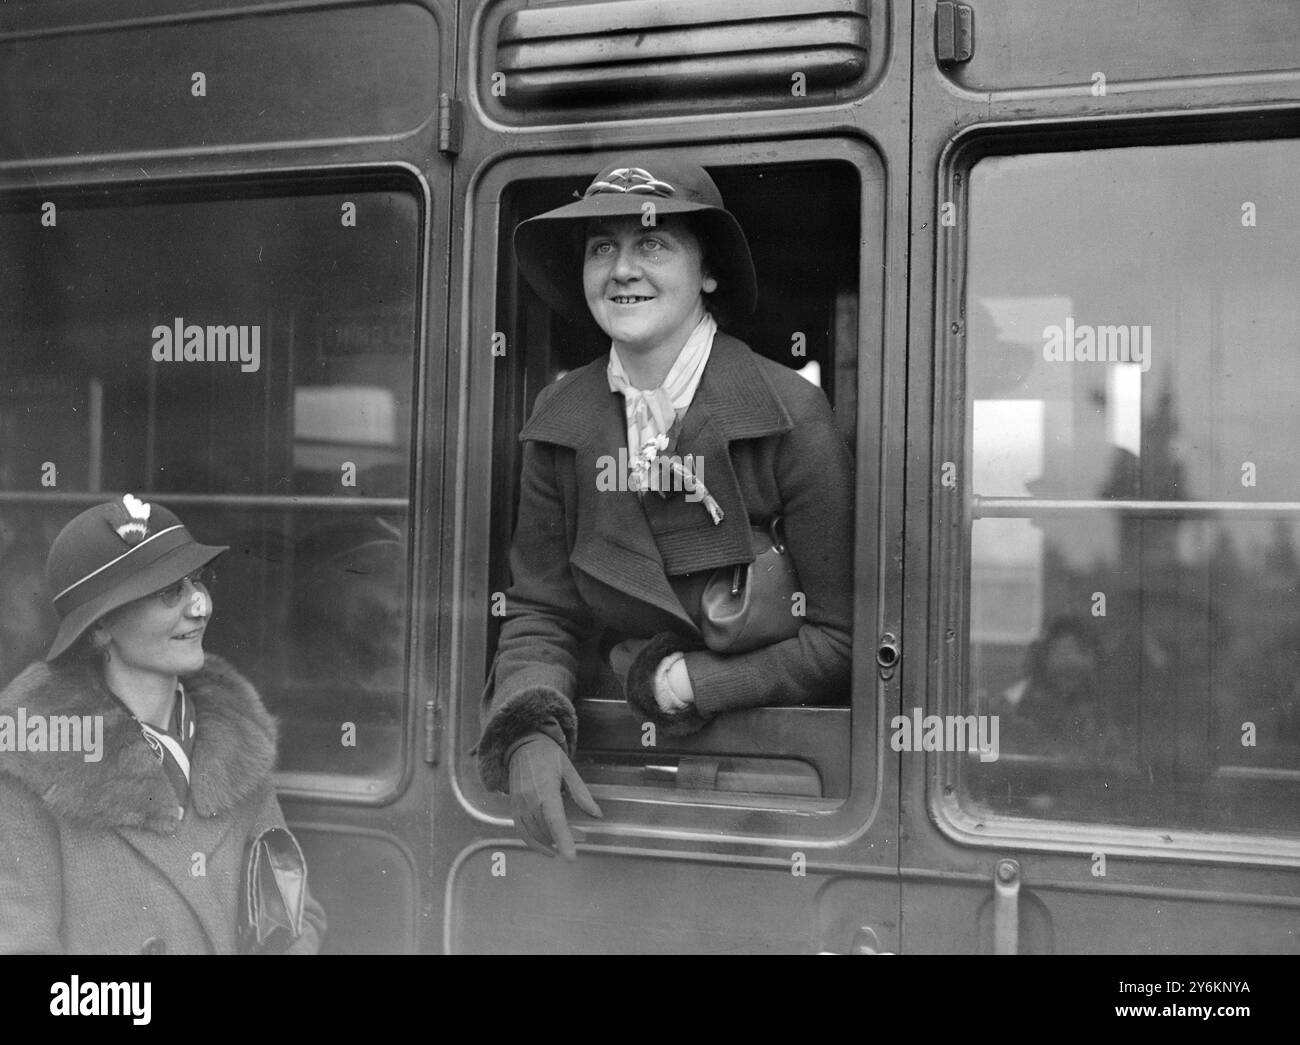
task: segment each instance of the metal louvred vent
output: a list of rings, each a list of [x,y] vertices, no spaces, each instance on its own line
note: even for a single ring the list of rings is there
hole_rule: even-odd
[[[501,101],[507,108],[534,107],[553,98],[559,105],[621,103],[643,99],[668,101],[742,94],[788,103],[827,92],[860,78],[868,65],[868,0],[659,0],[600,0],[589,3],[566,3],[511,12],[499,25],[496,68],[506,79]]]

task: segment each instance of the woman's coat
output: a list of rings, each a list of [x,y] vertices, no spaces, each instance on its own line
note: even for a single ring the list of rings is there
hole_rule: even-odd
[[[484,730],[478,748],[480,774],[488,788],[507,790],[510,747],[523,735],[540,729],[575,754],[580,647],[595,634],[644,640],[625,675],[626,694],[640,717],[657,719],[651,678],[661,657],[683,649],[696,700],[688,716],[662,723],[678,733],[698,729],[719,712],[747,706],[842,702],[849,675],[852,602],[852,474],[849,456],[823,392],[789,369],[757,355],[736,339],[719,332],[677,441],[676,455],[694,454],[704,462],[703,480],[726,514],[716,527],[702,504],[679,492],[658,503],[650,492],[645,509],[634,492],[599,489],[597,479],[627,443],[623,397],[608,387],[605,355],[543,390],[519,438],[525,442],[517,525],[511,552],[512,587],[506,594],[506,616],[483,703]],[[701,635],[667,578],[753,561],[750,527],[783,515],[785,538],[806,600],[804,625],[796,637],[749,653],[727,656],[704,649]],[[655,540],[646,511],[661,513]]]
[[[251,684],[219,657],[209,654],[202,670],[182,680],[196,715],[190,802],[183,815],[162,765],[145,741],[138,725],[107,692],[96,664],[32,664],[0,694],[0,715],[103,716],[103,758],[88,763],[81,752],[0,751],[0,953],[39,952],[82,954],[167,953],[235,953],[238,948],[237,923],[248,842],[264,829],[285,824],[271,781],[276,754],[276,726]],[[308,895],[301,936],[288,953],[316,953],[325,925],[323,910]]]

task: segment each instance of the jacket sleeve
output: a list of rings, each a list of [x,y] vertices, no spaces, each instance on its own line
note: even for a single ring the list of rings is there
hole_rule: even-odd
[[[484,729],[477,749],[480,775],[489,790],[508,790],[508,752],[517,740],[528,733],[541,730],[573,754],[577,745],[577,722],[573,704],[576,686],[578,648],[592,626],[590,611],[578,592],[570,567],[570,537],[559,479],[562,455],[573,454],[568,449],[532,440],[525,442],[517,522],[510,555],[512,584],[506,595],[506,613],[493,666],[483,696],[481,714]]]
[[[308,865],[301,936],[284,950],[284,954],[307,955],[318,954],[326,932],[327,920],[323,909],[312,895],[310,867]],[[255,831],[259,832],[266,827],[279,827],[289,830],[273,788],[268,793],[259,815]]]
[[[725,655],[703,649],[684,654],[699,714],[704,720],[727,710],[755,706],[836,703],[842,700],[850,679],[853,575],[853,464],[824,396],[818,391],[795,415],[795,428],[782,436],[773,457],[786,541],[805,601],[804,625],[793,638],[743,654]]]
[[[61,933],[62,917],[62,866],[56,826],[35,794],[10,777],[0,773],[0,954],[27,953],[62,954],[64,950]]]

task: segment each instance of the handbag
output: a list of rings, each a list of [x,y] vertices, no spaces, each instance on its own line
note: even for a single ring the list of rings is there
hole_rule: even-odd
[[[710,576],[701,598],[701,626],[706,647],[716,652],[733,654],[746,652],[794,637],[803,625],[803,617],[795,615],[792,597],[800,590],[797,575],[780,531],[781,517],[776,515],[768,525],[750,527],[756,554],[753,563],[716,569]]]
[[[301,935],[306,891],[306,863],[297,840],[285,827],[271,827],[264,830],[250,843],[246,863],[241,926],[241,950],[245,953],[276,953],[282,951]]]

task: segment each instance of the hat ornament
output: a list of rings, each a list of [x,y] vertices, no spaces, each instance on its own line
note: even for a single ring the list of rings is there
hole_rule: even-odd
[[[125,494],[120,506],[115,505],[114,517],[118,520],[124,520],[114,527],[115,531],[123,541],[132,546],[137,545],[148,536],[148,523],[152,506],[129,494]]]
[[[648,194],[663,196],[675,195],[676,189],[671,184],[657,179],[643,168],[632,167],[614,169],[606,179],[599,179],[592,182],[584,194],[588,197],[600,193],[614,192]]]

